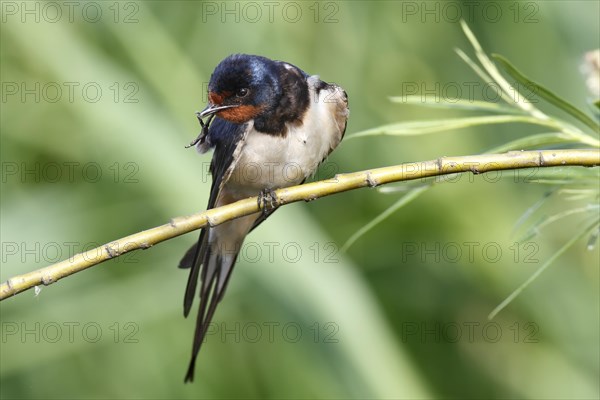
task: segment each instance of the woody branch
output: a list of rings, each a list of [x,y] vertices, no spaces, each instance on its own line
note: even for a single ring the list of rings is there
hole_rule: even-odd
[[[311,201],[321,197],[365,187],[374,187],[391,183],[466,172],[477,174],[494,171],[563,166],[572,166],[595,167],[600,165],[600,151],[596,149],[523,151],[495,154],[455,157],[444,157],[429,161],[409,163],[345,174],[339,174],[329,179],[276,190],[276,206],[302,201]],[[188,216],[174,218],[167,224],[130,235],[38,270],[12,277],[0,285],[0,301],[39,285],[49,285],[63,278],[134,250],[145,249],[164,241],[207,226],[214,226],[261,210],[256,197],[254,197]]]

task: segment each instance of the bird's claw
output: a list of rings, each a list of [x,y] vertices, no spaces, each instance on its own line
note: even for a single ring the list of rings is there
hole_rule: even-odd
[[[262,211],[263,215],[266,217],[272,213],[278,206],[278,199],[276,194],[274,190],[266,188],[261,191],[258,196],[257,200],[258,206]]]

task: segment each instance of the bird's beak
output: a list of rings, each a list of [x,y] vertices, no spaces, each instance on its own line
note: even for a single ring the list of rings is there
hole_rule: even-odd
[[[222,110],[235,107],[238,105],[230,105],[218,106],[211,104],[209,104],[203,111],[195,113],[199,119],[202,119],[206,117],[217,113]]]
[[[186,148],[192,147],[199,143],[203,144],[208,133],[208,129],[213,119],[215,114],[222,110],[234,107],[237,105],[214,106],[216,105],[210,104],[201,112],[195,112],[202,129],[196,139],[189,144]],[[202,119],[206,117],[209,117],[206,123]]]

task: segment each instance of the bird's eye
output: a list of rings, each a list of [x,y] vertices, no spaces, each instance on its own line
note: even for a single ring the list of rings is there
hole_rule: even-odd
[[[239,89],[236,94],[237,97],[246,97],[248,95],[249,91],[247,88],[241,88],[243,89]]]

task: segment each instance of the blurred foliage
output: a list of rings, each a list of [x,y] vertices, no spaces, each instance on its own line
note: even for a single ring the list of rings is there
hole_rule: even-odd
[[[180,256],[196,238],[195,233],[110,262],[33,293],[28,292],[1,303],[0,397],[5,398],[307,398],[599,398],[599,249],[580,239],[491,323],[487,314],[592,220],[586,213],[574,214],[524,240],[514,233],[523,214],[543,221],[565,211],[565,198],[574,210],[590,202],[581,192],[548,193],[549,187],[533,181],[545,178],[536,170],[513,172],[501,178],[467,175],[444,181],[392,214],[343,253],[336,251],[350,236],[398,200],[397,192],[355,191],[310,203],[285,206],[249,237],[226,296],[216,315],[214,330],[200,356],[194,385],[182,385],[189,354],[194,320],[181,317],[181,304],[187,272],[175,268]],[[464,111],[393,103],[388,98],[430,94],[464,99],[474,87],[474,100],[491,101],[479,77],[455,54],[454,48],[470,48],[453,10],[460,10],[485,50],[504,55],[523,72],[584,111],[597,99],[589,97],[579,69],[584,52],[600,47],[599,3],[583,1],[481,3],[470,14],[468,2],[277,2],[272,15],[262,3],[172,1],[75,3],[72,20],[64,2],[60,19],[45,2],[3,2],[1,6],[1,220],[2,250],[1,279],[44,266],[84,249],[204,208],[209,188],[208,159],[183,148],[198,132],[194,111],[204,108],[206,83],[215,64],[233,52],[253,53],[288,61],[344,87],[349,94],[351,113],[347,134],[398,122],[462,117]],[[404,137],[376,136],[343,142],[317,176],[447,156],[480,153],[528,135],[548,133],[544,128],[519,124],[471,127],[436,135]],[[572,172],[557,169],[560,177]]]
[[[520,151],[527,149],[543,149],[546,145],[567,144],[596,148],[600,148],[600,125],[584,112],[543,86],[526,77],[502,56],[496,54],[492,57],[498,61],[506,73],[515,79],[514,83],[509,82],[486,53],[466,23],[462,20],[461,25],[475,52],[478,63],[458,48],[457,53],[483,80],[498,89],[498,96],[504,103],[500,104],[490,101],[481,101],[470,98],[456,99],[414,96],[391,97],[393,102],[435,107],[462,109],[466,111],[481,111],[505,114],[435,120],[413,121],[386,125],[353,134],[345,140],[382,135],[407,136],[433,134],[477,126],[492,126],[496,124],[525,123],[550,128],[552,132],[530,135],[516,139],[495,148],[489,152]],[[581,238],[588,236],[588,249],[593,249],[597,242],[600,229],[600,219],[596,217],[600,208],[600,175],[597,168],[590,171],[577,171],[574,175],[570,169],[560,168],[549,171],[544,169],[534,179],[526,179],[530,183],[542,183],[554,186],[542,201],[536,203],[518,220],[521,224],[534,213],[553,192],[569,193],[569,200],[589,199],[589,203],[548,216],[532,224],[527,233],[519,242],[534,238],[546,226],[576,214],[586,214],[585,219],[594,220],[553,254],[531,277],[514,291],[488,315],[491,320],[541,274],[548,266]],[[416,187],[354,234],[341,248],[344,252],[358,239],[399,209],[409,203],[434,184],[438,177]],[[583,130],[569,121],[546,114],[539,107],[540,99],[544,100],[570,116],[575,122],[584,126]],[[407,190],[407,184],[396,187],[386,187],[378,190],[390,193],[398,189]],[[596,67],[590,74],[600,74],[600,68]],[[590,91],[596,95],[596,90],[590,86]]]

